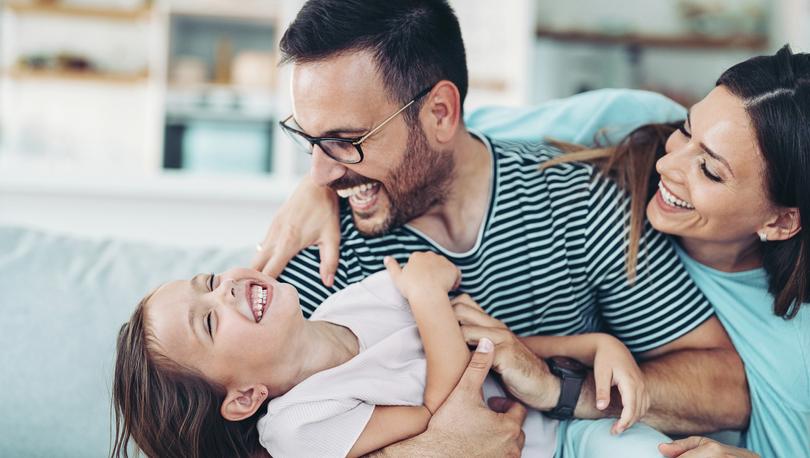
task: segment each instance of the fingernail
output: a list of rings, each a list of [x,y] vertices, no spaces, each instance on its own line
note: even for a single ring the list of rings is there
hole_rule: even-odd
[[[602,410],[606,408],[607,406],[607,402],[604,400],[598,400],[596,405],[597,407],[597,409]]]
[[[384,264],[387,264],[391,262],[393,258],[390,256],[385,256],[383,260]]]
[[[486,338],[482,338],[481,340],[480,338],[478,345],[476,349],[477,352],[485,353],[489,353],[493,350],[494,346],[493,342],[490,339]]]
[[[332,287],[334,282],[334,275],[330,274],[326,277],[326,286],[328,287]]]

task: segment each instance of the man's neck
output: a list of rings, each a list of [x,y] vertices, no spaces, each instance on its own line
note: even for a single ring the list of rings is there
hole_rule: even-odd
[[[453,151],[455,158],[452,183],[447,198],[443,203],[409,222],[410,226],[420,231],[447,250],[455,252],[464,252],[469,250],[475,245],[481,226],[484,222],[491,195],[493,159],[486,145],[477,137],[465,131],[459,138]]]

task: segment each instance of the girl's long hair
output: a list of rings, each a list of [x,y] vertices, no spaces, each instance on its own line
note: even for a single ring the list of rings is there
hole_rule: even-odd
[[[153,458],[254,457],[269,457],[259,442],[256,425],[264,409],[260,408],[251,418],[238,422],[227,421],[219,414],[226,392],[225,388],[210,382],[203,376],[183,367],[160,355],[145,322],[144,306],[149,299],[148,295],[138,305],[130,320],[121,327],[117,341],[117,352],[112,390],[115,429],[111,457],[128,457],[130,441],[146,455]]]

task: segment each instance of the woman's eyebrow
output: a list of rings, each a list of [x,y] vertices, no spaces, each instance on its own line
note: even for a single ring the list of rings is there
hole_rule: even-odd
[[[699,145],[709,156],[725,165],[726,168],[728,169],[732,176],[734,176],[734,173],[730,165],[723,157],[712,150],[704,143],[700,141]],[[691,120],[691,109],[687,113],[687,123],[691,130],[692,125]]]

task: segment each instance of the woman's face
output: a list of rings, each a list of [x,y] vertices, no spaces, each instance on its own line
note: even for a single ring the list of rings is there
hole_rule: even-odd
[[[759,231],[776,215],[774,207],[768,200],[765,179],[765,164],[749,117],[741,100],[732,94],[723,86],[718,86],[692,108],[684,125],[670,136],[666,144],[666,155],[657,161],[656,168],[661,177],[658,191],[648,205],[647,216],[653,227],[662,232],[696,240],[726,243],[753,243]]]
[[[283,351],[284,343],[301,328],[304,321],[295,287],[283,284],[262,273],[246,269],[232,269],[220,275],[199,274],[188,281],[174,281],[161,286],[150,298],[144,307],[147,325],[158,342],[161,353],[178,364],[198,370],[211,380],[227,387],[253,383],[262,383],[275,387],[274,377],[280,377],[284,371],[274,369],[274,356]]]

